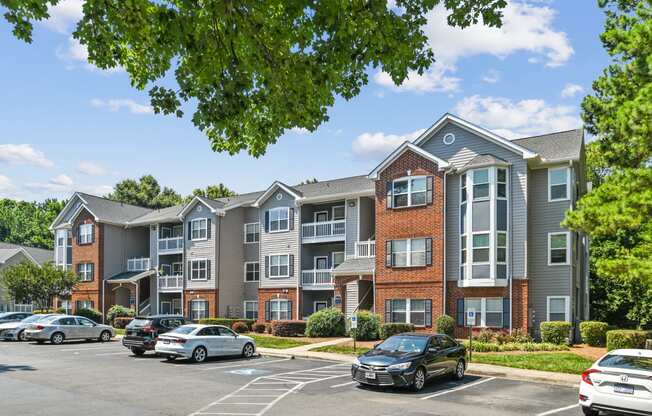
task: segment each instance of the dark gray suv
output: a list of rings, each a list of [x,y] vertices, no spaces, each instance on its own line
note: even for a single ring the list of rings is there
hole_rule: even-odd
[[[154,351],[157,336],[187,323],[186,319],[182,316],[178,315],[154,315],[145,317],[136,317],[133,321],[129,323],[125,329],[125,334],[122,340],[122,344],[127,348],[131,350],[134,355],[141,356],[147,351]]]

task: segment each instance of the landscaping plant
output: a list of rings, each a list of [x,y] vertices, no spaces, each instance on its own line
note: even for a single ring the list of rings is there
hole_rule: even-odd
[[[583,342],[591,346],[604,346],[606,342],[606,336],[609,326],[607,323],[595,321],[586,321],[580,323],[580,331],[581,337]]]
[[[266,332],[266,324],[262,323],[254,323],[251,328],[252,328],[252,331],[256,333],[261,333],[261,334]]]
[[[87,318],[95,322],[100,322],[102,318],[102,313],[95,309],[89,308],[82,308],[76,311],[77,316],[82,316]]]
[[[356,329],[350,329],[350,336],[359,341],[369,341],[378,340],[380,337],[381,328],[379,315],[366,311],[359,311],[357,314],[357,319],[358,321]]]
[[[236,321],[238,322],[234,322],[231,328],[231,329],[237,333],[245,333],[249,332],[249,327],[246,323],[241,321]]]
[[[391,336],[398,334],[414,331],[414,325],[405,323],[386,323],[381,326],[381,335],[380,333],[382,339],[386,339]]]
[[[456,323],[454,318],[450,316],[446,315],[440,315],[436,320],[436,331],[441,334],[445,334],[451,337],[454,337],[454,332]]]
[[[300,336],[305,334],[306,328],[306,321],[292,320],[285,320],[281,321],[272,321],[272,335],[276,336],[287,337],[295,337]]]
[[[611,330],[606,333],[606,342],[607,350],[610,351],[616,349],[641,349],[645,348],[646,340],[648,335],[646,331],[638,330]]]
[[[109,308],[106,315],[107,321],[111,325],[115,326],[114,322],[115,318],[120,317],[134,317],[135,313],[133,309],[119,305],[114,305]]]
[[[346,333],[345,317],[343,313],[337,308],[332,307],[323,309],[312,314],[308,319],[305,331],[305,335],[309,337],[331,337],[342,336]]]
[[[128,324],[134,320],[134,317],[115,317],[113,320],[112,326],[117,329],[124,329]]]
[[[541,322],[540,327],[541,337],[543,342],[547,342],[560,345],[567,343],[570,336],[571,326],[570,322],[560,321],[548,321],[544,322]]]

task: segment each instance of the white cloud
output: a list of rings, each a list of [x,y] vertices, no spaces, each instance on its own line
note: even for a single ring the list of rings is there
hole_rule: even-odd
[[[305,135],[310,134],[310,131],[308,129],[300,127],[294,127],[290,129],[289,128],[289,132],[293,134],[301,135]]]
[[[87,70],[105,75],[109,75],[124,71],[123,67],[119,67],[107,69],[101,69],[88,62],[88,51],[86,46],[81,44],[78,40],[70,36],[67,41],[67,45],[59,45],[55,50],[55,54],[58,58],[66,63],[66,69],[71,70],[77,68],[77,65],[81,63],[82,67]]]
[[[90,105],[95,108],[105,108],[112,112],[116,112],[124,108],[133,114],[141,115],[144,114],[154,114],[152,106],[140,104],[130,99],[112,99],[104,100],[97,98],[95,98],[90,101]]]
[[[55,164],[51,160],[47,159],[44,153],[35,149],[30,144],[0,144],[0,161],[14,165],[24,164],[42,167],[51,167]]]
[[[400,86],[396,86],[388,73],[379,71],[374,76],[374,81],[381,86],[386,87],[398,92],[407,91],[411,91],[419,93],[430,92],[453,92],[458,90],[460,79],[446,74],[455,71],[454,66],[445,65],[435,62],[428,71],[421,75],[414,71],[410,71],[407,78]]]
[[[51,179],[50,182],[51,184],[66,187],[71,187],[74,183],[72,179],[67,175],[63,174],[61,174]]]
[[[6,176],[2,175],[0,175],[0,191],[7,191],[13,189],[13,184],[11,180]]]
[[[78,22],[83,16],[83,6],[84,0],[62,0],[57,4],[47,10],[50,15],[50,18],[43,22],[45,26],[59,33],[68,33],[74,24]]]
[[[500,79],[500,74],[497,70],[493,69],[489,69],[483,76],[482,80],[487,83],[492,83],[490,84],[497,83]]]
[[[92,176],[101,176],[106,174],[106,170],[99,165],[89,161],[80,161],[77,166],[77,171],[84,174]]]
[[[353,141],[352,146],[353,153],[361,158],[372,159],[378,159],[387,155],[401,144],[407,140],[412,141],[421,135],[426,129],[420,129],[409,133],[400,135],[394,134],[389,134],[381,132],[366,132],[361,134]]]
[[[585,90],[584,89],[583,87],[579,85],[570,83],[567,83],[561,92],[561,96],[564,98],[570,98],[575,96],[576,94],[581,93]]]
[[[507,98],[501,97],[485,97],[474,95],[461,100],[455,105],[454,112],[460,117],[487,128],[509,139],[572,129],[581,126],[581,121],[577,113],[577,108],[573,106],[557,105],[548,105],[543,99],[526,99],[515,102]]]

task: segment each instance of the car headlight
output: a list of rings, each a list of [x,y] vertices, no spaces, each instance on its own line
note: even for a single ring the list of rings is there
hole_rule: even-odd
[[[404,370],[409,369],[412,363],[410,362],[404,362],[406,363],[394,364],[387,367],[388,370]]]
[[[355,358],[354,363],[353,361],[353,365],[358,367],[361,366],[361,363],[358,358]]]

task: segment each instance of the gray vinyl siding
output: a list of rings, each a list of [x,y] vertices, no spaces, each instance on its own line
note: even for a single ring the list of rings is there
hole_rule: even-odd
[[[301,295],[302,299],[301,318],[306,318],[314,312],[314,301],[326,301],[328,306],[332,306],[333,291],[328,291],[320,290],[312,291],[308,291],[302,291]]]
[[[217,270],[219,266],[219,259],[217,253],[217,246],[216,241],[219,231],[220,226],[218,217],[212,213],[208,207],[198,202],[184,219],[184,244],[185,248],[184,267],[185,289],[214,289],[218,287]],[[194,219],[200,218],[209,218],[211,221],[211,234],[210,239],[193,241],[188,239],[188,223]],[[188,270],[188,262],[194,259],[206,259],[211,261],[210,279],[199,281],[190,281],[190,270]],[[201,211],[197,211],[198,207],[201,207]]]
[[[301,207],[301,223],[310,223],[314,222],[314,213],[319,212],[326,211],[328,215],[327,221],[333,221],[333,213],[332,208],[336,206],[345,206],[345,200],[341,200],[339,201],[320,204],[306,204]]]
[[[260,254],[260,243],[250,243],[248,244],[244,244],[244,255],[245,261],[258,261]],[[253,223],[259,222],[259,229],[260,231],[264,225],[258,221],[260,216],[258,208],[243,208],[244,212],[244,223]],[[244,224],[241,230],[244,239]]]
[[[258,282],[246,282],[244,285],[244,300],[257,300],[258,298],[258,286],[259,286]],[[261,273],[262,275],[262,271],[261,269]]]
[[[355,252],[355,244],[358,240],[359,227],[358,223],[359,205],[359,199],[351,199],[345,201],[346,216],[345,231],[345,256],[353,256]],[[351,204],[352,202],[354,206],[352,208]]]
[[[278,189],[263,203],[260,209],[259,221],[261,225],[260,246],[260,267],[261,273],[260,288],[280,288],[297,287],[300,274],[299,242],[300,230],[300,224],[299,222],[301,217],[300,208],[295,206],[295,201],[293,197],[284,191]],[[265,212],[275,207],[289,207],[294,209],[294,228],[283,232],[269,233],[265,231]],[[294,255],[294,275],[287,278],[265,278],[265,257],[272,254],[289,254]],[[282,196],[281,200],[276,199],[279,192]]]
[[[244,294],[245,294],[243,273],[244,251],[244,235],[243,231],[244,217],[244,208],[229,210],[226,215],[220,218],[220,229],[219,240],[215,242],[219,252],[219,271],[218,275],[219,285],[218,316],[237,317],[242,317],[244,313],[243,308]]]
[[[21,252],[15,255],[9,259],[4,263],[0,264],[0,277],[7,268],[9,268],[29,259]],[[6,296],[6,290],[2,284],[0,284],[0,311],[4,312],[9,310],[8,307],[13,305],[15,302]]]
[[[329,268],[333,268],[332,259],[332,252],[344,252],[344,243],[322,243],[320,244],[305,244],[302,246],[301,261],[301,270],[312,270],[314,267],[314,258],[324,256],[328,257],[328,262]]]
[[[149,233],[147,227],[141,227],[130,229],[107,224],[103,224],[103,237],[104,241],[103,256],[104,266],[103,268],[104,276],[95,276],[105,279],[123,272],[127,271],[127,259],[132,258],[149,257],[148,243],[149,239]],[[98,270],[98,265],[96,265],[94,270]]]
[[[511,224],[510,264],[512,276],[516,279],[526,278],[526,257],[525,246],[528,235],[527,223],[528,219],[528,185],[527,181],[528,173],[527,163],[519,154],[507,149],[458,126],[450,124],[445,126],[435,134],[426,142],[421,145],[423,149],[444,160],[448,161],[454,168],[460,168],[476,156],[483,154],[491,154],[510,163],[510,201],[509,208]],[[457,280],[459,272],[459,175],[447,175],[447,210],[446,223],[447,233],[446,237],[447,275],[448,280]],[[448,133],[453,133],[456,139],[452,145],[445,145],[442,141],[443,136]]]
[[[158,225],[154,225],[149,228],[149,255],[152,268],[158,269]]]

